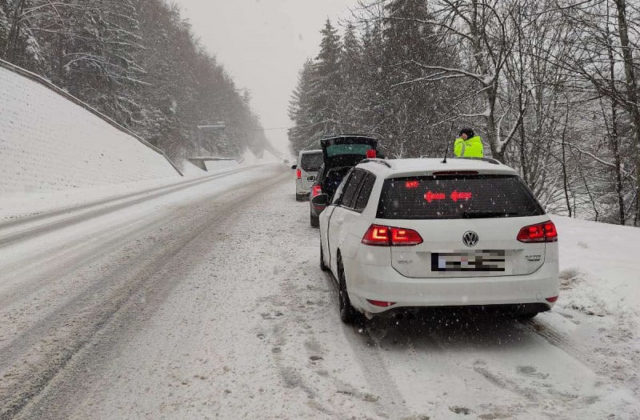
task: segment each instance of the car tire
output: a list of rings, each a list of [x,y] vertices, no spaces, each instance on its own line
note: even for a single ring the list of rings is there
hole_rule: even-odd
[[[311,212],[310,214],[310,226],[314,228],[318,228],[319,226],[319,216],[314,216]]]
[[[320,243],[320,266],[321,270],[325,272],[329,271],[329,267],[325,265],[323,252],[322,243]]]
[[[343,267],[341,257],[338,256],[337,266],[338,270],[338,294],[339,312],[341,320],[343,323],[351,325],[356,323],[359,319],[358,312],[353,307],[350,302],[346,285],[346,281]]]

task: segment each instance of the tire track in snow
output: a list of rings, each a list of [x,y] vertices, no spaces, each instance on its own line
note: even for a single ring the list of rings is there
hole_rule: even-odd
[[[593,363],[592,358],[584,351],[571,342],[571,339],[565,335],[555,330],[549,324],[539,321],[533,320],[529,320],[522,323],[522,328],[542,338],[552,345],[560,349],[573,358],[579,361],[591,369],[597,371],[597,365]]]
[[[372,333],[371,325],[367,326],[356,325],[351,327],[343,326],[345,335],[357,361],[360,365],[366,380],[374,393],[380,397],[376,403],[383,415],[387,418],[408,418],[411,414],[406,407],[405,401],[393,377],[388,371],[380,341],[380,337]],[[338,295],[337,290],[335,286],[332,296],[334,307],[338,308]]]
[[[604,353],[599,348],[581,347],[568,336],[554,329],[549,323],[542,320],[530,320],[522,325],[522,328],[540,337],[550,344],[564,352],[574,359],[578,361],[594,372],[610,380],[628,387],[637,394],[639,388],[638,377],[640,373],[637,364],[632,361],[639,358],[637,353],[629,355],[631,365],[635,367],[635,372],[627,369],[623,370],[621,374],[610,369],[619,367],[615,365],[615,355]]]
[[[309,228],[306,208],[309,203],[295,204],[291,204],[296,215],[292,225],[287,225],[287,229],[295,233],[296,241],[286,241],[287,245],[278,251],[280,258],[294,264],[275,265],[273,274],[280,278],[277,289],[272,294],[256,301],[262,320],[255,333],[267,345],[282,382],[289,389],[298,390],[307,397],[305,403],[315,411],[319,417],[340,418],[396,418],[403,417],[404,410],[401,397],[393,385],[393,381],[381,371],[383,365],[381,357],[376,350],[363,345],[360,332],[342,324],[337,313],[337,296],[330,278],[321,271],[317,263],[319,254],[317,230]],[[273,238],[274,243],[279,243],[280,235]],[[362,352],[370,352],[371,356],[365,356]],[[371,372],[375,368],[378,372]]]
[[[194,180],[185,181],[173,185],[156,188],[138,193],[131,194],[113,199],[105,200],[70,209],[62,210],[18,220],[0,225],[0,231],[31,222],[60,216],[71,212],[71,216],[58,220],[33,227],[24,229],[12,234],[3,234],[0,238],[0,249],[20,241],[26,240],[59,229],[70,226],[150,200],[169,194],[241,172],[253,168],[242,168]]]
[[[52,382],[74,363],[82,363],[82,358],[75,360],[105,328],[128,328],[126,323],[112,325],[117,316],[140,302],[134,298],[141,292],[150,299],[164,293],[176,285],[172,276],[165,276],[162,284],[152,283],[155,273],[159,271],[187,245],[198,238],[206,230],[201,227],[211,225],[233,213],[233,209],[265,189],[282,181],[284,174],[272,179],[263,180],[221,195],[212,197],[200,203],[202,209],[200,223],[191,223],[188,229],[181,231],[179,236],[172,237],[168,232],[162,247],[154,247],[136,265],[131,261],[116,261],[117,268],[94,285],[48,316],[3,349],[0,364],[3,368],[3,376],[0,380],[0,420],[9,419],[20,414],[28,405],[42,397],[43,391],[51,392],[55,395],[57,390],[51,387]],[[192,216],[185,208],[178,217],[193,222]],[[224,202],[216,207],[206,206],[206,202],[211,200]],[[106,338],[109,345],[115,344],[114,336]]]

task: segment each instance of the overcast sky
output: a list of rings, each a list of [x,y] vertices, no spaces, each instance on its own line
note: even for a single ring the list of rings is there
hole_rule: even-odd
[[[350,15],[349,8],[357,5],[357,0],[174,0],[182,7],[184,16],[191,22],[195,34],[210,53],[214,54],[232,76],[238,87],[251,90],[253,110],[259,114],[269,139],[280,150],[288,150],[286,130],[276,129],[292,125],[286,113],[291,93],[297,82],[298,73],[306,59],[317,56],[321,30],[327,17],[336,22]]]

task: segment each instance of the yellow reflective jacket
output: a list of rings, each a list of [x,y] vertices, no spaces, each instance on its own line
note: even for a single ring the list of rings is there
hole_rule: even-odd
[[[483,151],[483,144],[480,136],[475,136],[466,140],[459,138],[456,139],[454,145],[454,152],[455,156],[460,157],[468,157],[481,158],[484,156]]]

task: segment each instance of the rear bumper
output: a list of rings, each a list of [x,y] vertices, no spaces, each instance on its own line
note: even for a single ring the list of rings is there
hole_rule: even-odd
[[[387,266],[360,264],[356,263],[347,276],[347,287],[352,305],[361,311],[377,314],[398,308],[423,307],[479,306],[510,305],[525,305],[521,307],[551,308],[554,303],[545,299],[558,295],[558,270],[556,264],[545,264],[536,272],[529,275],[513,276],[462,278],[412,278],[404,277],[391,267]],[[382,307],[371,304],[368,300],[396,303],[392,306]]]
[[[319,217],[321,211],[316,210],[316,209],[312,202],[311,201],[309,202],[310,210],[310,215],[312,215],[314,217]],[[309,194],[309,199],[311,200],[311,196]]]
[[[305,186],[303,181],[299,179],[296,179],[296,194],[301,196],[304,195],[308,195],[310,192],[310,186]]]

